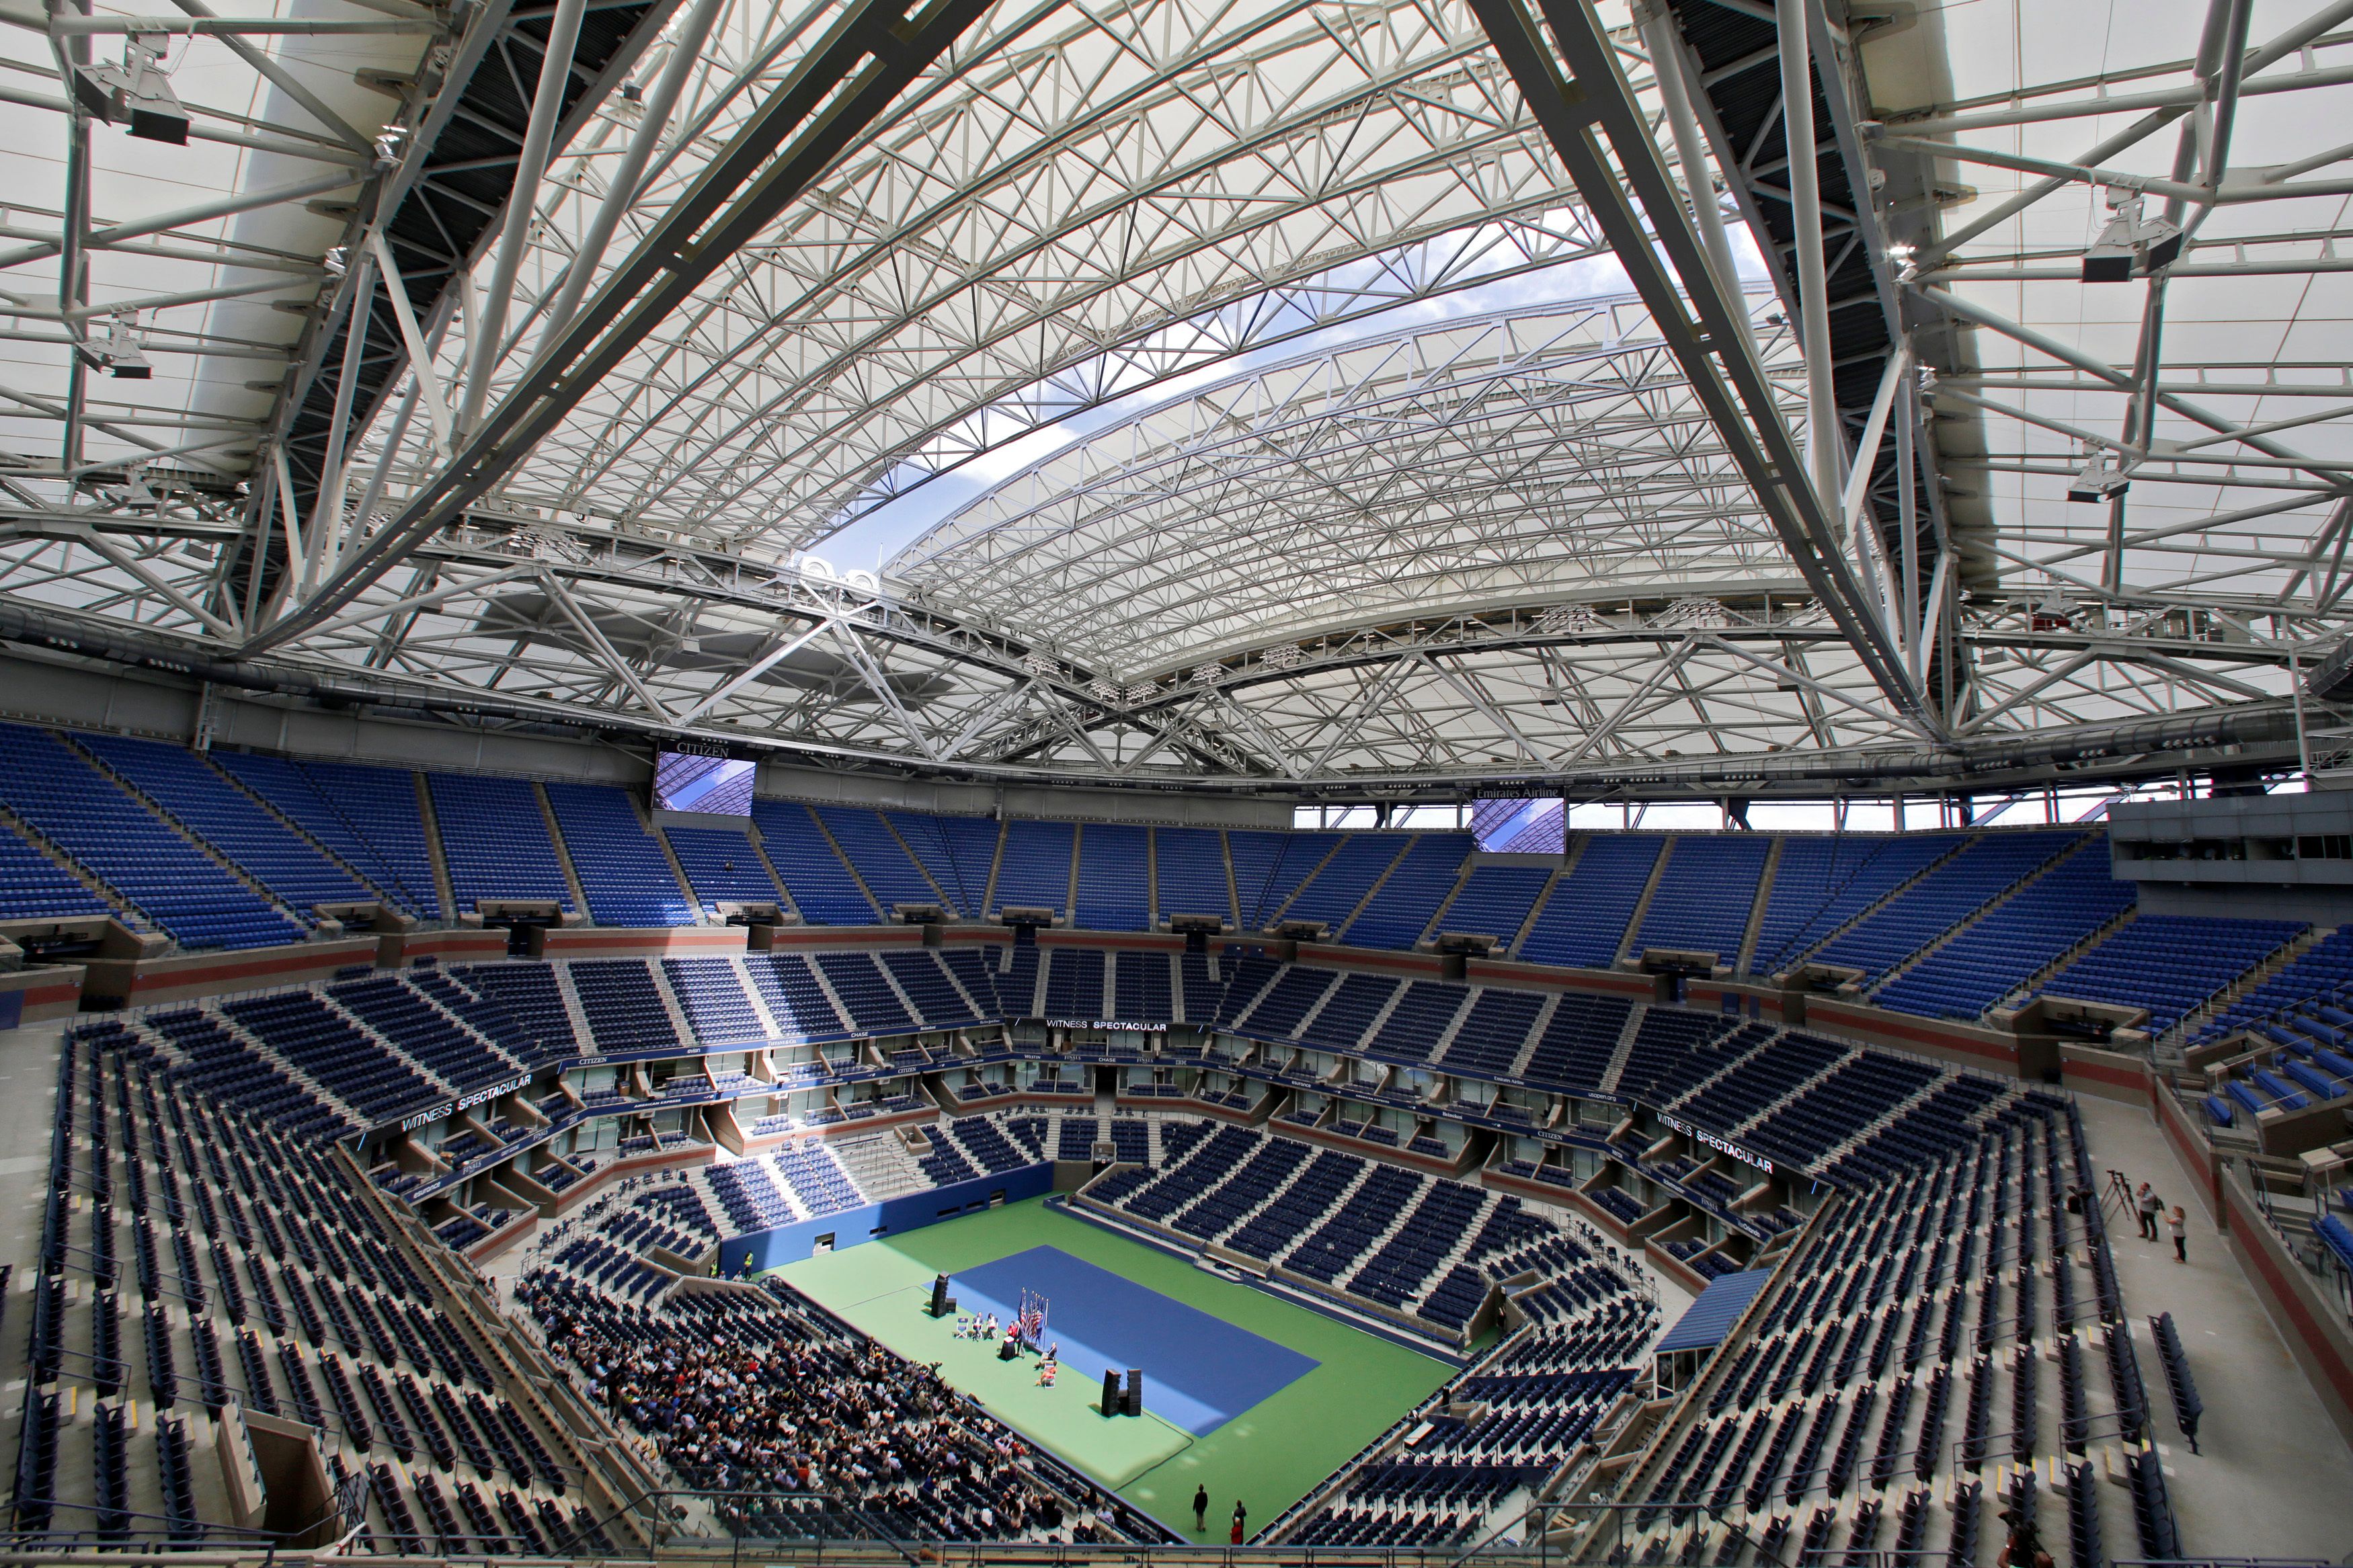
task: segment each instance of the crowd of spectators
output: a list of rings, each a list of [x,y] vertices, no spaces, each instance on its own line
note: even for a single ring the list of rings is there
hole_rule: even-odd
[[[1118,1542],[1116,1516],[1097,1514],[1091,1494],[1068,1503],[1035,1474],[1026,1444],[969,1406],[934,1373],[853,1333],[837,1331],[790,1300],[788,1288],[771,1283],[767,1300],[744,1293],[680,1296],[658,1310],[628,1306],[554,1269],[538,1269],[518,1282],[514,1300],[541,1328],[550,1349],[573,1367],[586,1396],[648,1436],[684,1484],[702,1492],[737,1494],[713,1504],[728,1526],[744,1534],[834,1534],[861,1525],[906,1539]],[[827,1503],[786,1500],[788,1493]]]

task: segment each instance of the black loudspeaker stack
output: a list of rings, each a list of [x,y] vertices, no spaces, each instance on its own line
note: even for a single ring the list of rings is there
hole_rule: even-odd
[[[947,1295],[948,1275],[942,1273],[935,1276],[928,1309],[929,1314],[936,1319],[947,1316],[955,1310],[955,1301]]]
[[[1124,1414],[1132,1416],[1140,1416],[1143,1413],[1143,1400],[1142,1373],[1140,1370],[1132,1368],[1128,1370],[1126,1388],[1122,1408]]]
[[[1115,1369],[1106,1368],[1104,1373],[1100,1409],[1106,1417],[1120,1414],[1122,1410],[1122,1398],[1118,1373]]]

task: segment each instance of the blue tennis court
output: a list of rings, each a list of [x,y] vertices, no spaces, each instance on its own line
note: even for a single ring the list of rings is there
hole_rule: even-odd
[[[1011,1318],[1025,1289],[1049,1298],[1048,1340],[1059,1342],[1065,1373],[1099,1383],[1105,1369],[1143,1371],[1145,1409],[1196,1436],[1207,1434],[1319,1366],[1319,1362],[1049,1246],[1040,1246],[955,1275],[951,1283],[961,1310]]]

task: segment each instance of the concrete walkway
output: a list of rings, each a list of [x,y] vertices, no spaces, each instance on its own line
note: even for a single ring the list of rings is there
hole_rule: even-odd
[[[2140,1241],[2133,1216],[2110,1214],[2112,1247],[2152,1405],[2152,1418],[2187,1552],[2200,1555],[2290,1558],[2334,1563],[2353,1559],[2353,1455],[2193,1194],[2192,1184],[2147,1112],[2087,1096],[2079,1101],[2097,1167],[2122,1170],[2135,1184],[2147,1179],[2163,1199],[2186,1209],[2189,1262],[2175,1263],[2170,1240]],[[2147,1321],[2164,1310],[2173,1313],[2204,1408],[2198,1456],[2180,1436]]]

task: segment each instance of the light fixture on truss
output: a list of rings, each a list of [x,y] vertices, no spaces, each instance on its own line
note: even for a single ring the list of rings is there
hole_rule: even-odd
[[[2141,193],[2109,187],[2105,196],[2111,216],[2083,258],[2081,278],[2085,282],[2127,281],[2137,273],[2145,276],[2170,265],[2179,256],[2185,237],[2179,225],[2162,216],[2145,217]]]
[[[118,379],[151,379],[153,367],[143,352],[136,329],[136,312],[123,310],[112,314],[103,335],[85,340],[75,346],[83,362]]]
[[[2066,499],[2072,502],[2095,503],[2122,496],[2129,488],[2129,477],[2114,455],[2104,448],[2093,447],[2087,453],[2084,464],[2069,485]]]
[[[162,62],[164,38],[132,35],[127,38],[121,64],[76,64],[72,69],[72,86],[77,102],[90,114],[110,124],[123,125],[133,137],[179,145],[186,143],[190,118],[172,89]]]

